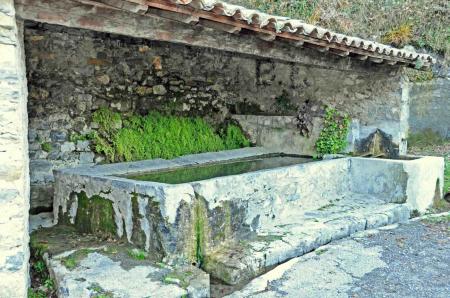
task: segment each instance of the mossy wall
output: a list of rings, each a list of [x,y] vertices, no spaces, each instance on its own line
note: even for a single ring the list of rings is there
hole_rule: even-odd
[[[216,129],[211,125],[201,118],[193,118],[168,115],[152,112],[145,116],[134,115],[124,116],[119,113],[102,107],[93,114],[93,121],[98,124],[98,128],[92,134],[93,148],[96,153],[104,155],[109,162],[142,160],[146,159],[163,158],[168,159],[188,154],[226,150],[248,147],[250,143],[238,126],[234,124],[228,124],[221,129]]]
[[[116,233],[117,227],[114,218],[113,202],[98,195],[88,198],[85,192],[82,192],[77,195],[78,199],[78,204],[75,222],[76,227],[79,232],[100,235],[106,237],[116,237]]]

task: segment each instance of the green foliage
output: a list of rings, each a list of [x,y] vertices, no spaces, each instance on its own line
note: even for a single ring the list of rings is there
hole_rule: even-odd
[[[49,142],[43,142],[45,143],[41,143],[41,149],[46,152],[51,152],[52,150],[52,144]]]
[[[347,145],[347,136],[349,128],[350,119],[347,115],[343,115],[334,109],[328,107],[325,112],[323,128],[316,143],[316,150],[319,156],[322,156],[326,154],[335,154],[339,153],[344,150]]]
[[[236,149],[244,147],[248,147],[250,146],[250,142],[249,141],[245,136],[242,131],[239,127],[233,124],[229,124],[226,128],[222,138],[226,149]]]
[[[76,134],[75,132],[70,135],[69,140],[74,143],[78,142],[79,141],[83,141],[90,140],[94,138],[94,134],[85,134],[85,135],[77,133]]]
[[[148,256],[148,255],[145,251],[138,249],[132,249],[128,250],[128,255],[134,259],[137,260],[145,260]]]
[[[202,119],[171,116],[165,116],[158,113],[151,113],[145,116],[133,115],[122,119],[121,115],[106,109],[100,109],[94,113],[93,118],[94,122],[98,123],[99,127],[94,136],[95,152],[105,155],[108,161],[131,161],[158,158],[170,159],[182,155],[239,148],[249,146],[250,144],[238,127],[232,124],[226,128],[223,137],[216,133],[212,126]]]
[[[39,289],[35,289],[29,288],[28,291],[28,298],[46,298],[47,296],[46,292],[43,292],[45,291]]]
[[[46,270],[46,266],[44,262],[41,260],[37,261],[33,266],[33,267],[37,273],[42,273]]]

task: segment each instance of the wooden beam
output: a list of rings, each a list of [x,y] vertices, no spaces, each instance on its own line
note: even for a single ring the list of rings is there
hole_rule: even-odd
[[[187,24],[196,24],[199,22],[199,18],[195,16],[188,14],[184,14],[176,13],[169,11],[162,10],[154,8],[148,8],[146,15],[154,15],[159,17],[176,21],[181,22]]]
[[[200,25],[211,28],[213,29],[222,31],[233,34],[239,33],[241,31],[241,27],[235,26],[230,25],[212,21],[204,19],[200,19],[199,24]]]

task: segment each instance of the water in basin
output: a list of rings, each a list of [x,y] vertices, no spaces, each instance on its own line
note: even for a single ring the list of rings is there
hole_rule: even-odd
[[[141,174],[127,175],[126,178],[135,180],[148,181],[172,184],[176,184],[204,180],[217,177],[234,175],[261,170],[293,165],[298,164],[305,163],[313,161],[313,159],[294,155],[278,155],[276,156],[268,156],[242,160],[237,160],[226,162],[216,163],[204,165],[184,167],[174,169],[152,172]]]

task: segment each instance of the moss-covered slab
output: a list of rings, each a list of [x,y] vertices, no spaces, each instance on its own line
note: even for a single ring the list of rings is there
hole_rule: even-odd
[[[181,263],[166,264],[145,251],[138,249],[123,241],[114,241],[102,240],[91,235],[79,235],[74,227],[58,226],[36,231],[31,235],[31,245],[33,250],[38,250],[43,257],[55,282],[59,297],[187,297],[209,297],[209,275],[197,268],[189,264]]]

